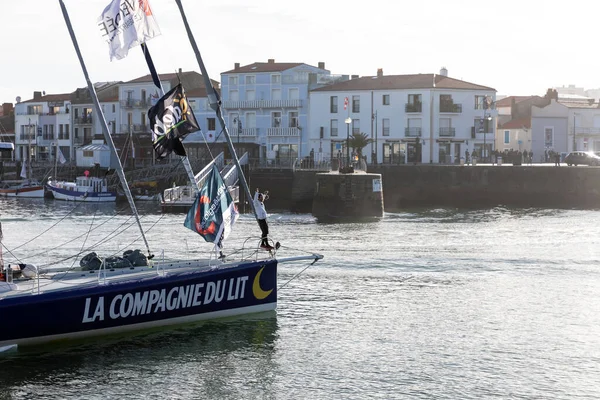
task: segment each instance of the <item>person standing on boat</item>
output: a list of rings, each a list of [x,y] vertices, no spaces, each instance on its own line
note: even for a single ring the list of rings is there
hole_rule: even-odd
[[[264,249],[269,250],[274,248],[268,244],[268,234],[267,213],[264,204],[266,194],[260,193],[258,188],[257,188],[253,199],[254,203],[254,207],[262,234],[261,239],[261,243],[260,247]]]

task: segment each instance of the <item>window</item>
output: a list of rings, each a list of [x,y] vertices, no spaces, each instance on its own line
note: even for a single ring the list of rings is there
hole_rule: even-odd
[[[480,117],[474,119],[474,125],[476,132],[481,133],[487,132],[488,133],[493,131],[490,119],[484,119]]]
[[[330,113],[337,113],[338,111],[338,100],[337,96],[331,96],[330,99]]]
[[[141,98],[142,102],[146,102],[147,98],[147,94],[145,89],[142,89],[141,92]]]
[[[229,79],[229,84],[232,85],[238,85],[238,77],[236,76],[230,76]]]
[[[52,140],[50,139],[54,139],[54,125],[49,125],[49,127],[48,138],[46,139]]]
[[[505,130],[504,133],[504,144],[509,144],[510,142],[510,132],[509,130]]]
[[[210,131],[215,131],[216,129],[216,122],[215,118],[207,118],[207,130]]]
[[[239,94],[238,90],[230,90],[230,100],[233,101],[239,101]]]
[[[132,113],[128,113],[127,115],[127,119],[128,125],[129,126],[133,125],[133,118]]]
[[[78,128],[74,128],[74,138],[79,138],[78,132]]]
[[[330,136],[335,137],[339,136],[338,135],[338,121],[337,119],[334,119],[330,120]]]
[[[115,104],[112,104],[112,112],[115,113],[116,112],[116,108]]]
[[[272,127],[279,128],[281,125],[281,112],[273,112],[272,115]]]
[[[246,100],[249,101],[254,101],[256,99],[255,90],[251,89],[253,90],[246,90]]]
[[[245,78],[245,82],[247,85],[251,84],[255,84],[256,82],[256,76],[252,75],[247,75]]]
[[[79,115],[79,110],[80,109],[76,108],[74,110],[74,118],[77,119],[78,119]]]
[[[360,134],[360,120],[358,119],[353,119],[352,122],[352,134]]]
[[[405,109],[406,112],[422,112],[422,105],[421,94],[409,94],[408,97],[408,102]]]
[[[548,148],[553,148],[554,127],[545,127],[544,130],[544,135],[545,147]]]
[[[385,105],[390,105],[390,96],[389,94],[385,94],[383,95],[382,96],[382,104]]]
[[[483,110],[484,108],[485,96],[475,96],[475,109],[478,110]]]
[[[280,84],[281,82],[281,75],[279,74],[273,74],[275,75],[271,75],[271,84]]]
[[[246,118],[245,120],[246,124],[246,128],[256,128],[256,113],[254,112],[248,112],[250,113],[246,113]]]
[[[141,121],[141,123],[143,126],[146,125],[146,113],[142,112],[140,115]]]
[[[387,118],[383,118],[382,121],[382,135],[385,136],[389,136],[390,134],[390,120]]]
[[[59,125],[58,140],[63,139],[64,135],[64,125],[62,124]]]
[[[281,100],[281,89],[272,89],[271,92],[271,100],[275,100],[277,101]]]
[[[68,129],[70,128],[69,124],[65,124],[65,139],[69,139],[70,130]]]
[[[289,112],[289,127],[296,128],[298,127],[298,112],[294,111],[295,112]]]
[[[360,96],[356,95],[357,96],[352,96],[352,112],[355,113],[359,113],[360,111]]]
[[[85,150],[83,152],[83,157],[93,158],[92,157],[94,156],[94,152],[93,151]]]
[[[288,99],[291,100],[298,100],[299,98],[299,89],[297,88],[290,88],[288,92]]]

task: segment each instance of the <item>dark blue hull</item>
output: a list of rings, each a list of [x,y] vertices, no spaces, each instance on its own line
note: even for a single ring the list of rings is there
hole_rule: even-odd
[[[189,322],[207,319],[272,310],[276,307],[277,295],[277,260],[244,264],[237,267],[195,272],[171,272],[165,277],[158,275],[133,281],[111,283],[67,290],[4,299],[0,301],[0,346],[12,344],[33,344],[63,339],[86,337]]]

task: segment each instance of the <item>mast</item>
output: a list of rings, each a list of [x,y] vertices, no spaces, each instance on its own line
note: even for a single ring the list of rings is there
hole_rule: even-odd
[[[230,151],[233,157],[233,160],[239,173],[239,178],[243,185],[247,198],[248,199],[257,222],[258,224],[258,220],[251,193],[244,174],[240,165],[238,157],[234,147],[226,125],[222,113],[220,97],[214,88],[211,82],[189,25],[182,5],[181,0],[175,0],[179,9],[192,47],[204,79],[206,89],[209,103],[212,109],[216,112],[217,118],[224,134]]]
[[[165,93],[160,80],[157,73],[147,45],[146,43],[142,43],[141,46],[142,51],[144,54],[145,59],[153,80],[153,82],[160,92],[161,99]],[[191,183],[192,188],[196,194],[200,191],[196,182],[195,176],[192,169],[191,164],[187,156],[180,156],[183,165],[186,172]]]
[[[57,173],[58,155],[58,139],[56,140],[55,157],[54,174],[54,180],[57,180]]]
[[[116,160],[117,166],[116,171],[119,177],[132,211],[134,215],[146,247],[148,254],[148,259],[153,257],[143,230],[141,224],[139,217],[130,189],[125,176],[122,164],[118,155],[107,124],[94,87],[90,79],[76,38],[65,6],[63,0],[58,0],[75,50],[88,86],[88,89],[92,98],[96,112],[100,118],[102,130],[106,141],[110,149],[112,158]]]

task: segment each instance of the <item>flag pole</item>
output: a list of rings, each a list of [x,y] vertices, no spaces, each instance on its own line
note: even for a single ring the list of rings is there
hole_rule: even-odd
[[[163,88],[148,48],[147,44],[144,41],[141,45],[141,48],[148,67],[153,80],[154,85],[160,90],[160,97],[164,96],[165,92]],[[199,193],[200,190],[188,157],[186,156],[180,156],[182,163],[190,181],[192,188],[195,193]]]
[[[258,223],[258,217],[255,209],[250,190],[245,177],[242,171],[237,154],[234,147],[222,114],[221,103],[220,97],[214,88],[211,82],[201,56],[195,40],[189,25],[182,5],[181,0],[175,0],[180,11],[183,22],[202,74],[205,84],[209,103],[212,109],[216,112],[217,118],[220,124],[225,137],[234,162],[239,172],[239,178],[241,181],[255,217]]]
[[[126,179],[120,159],[117,154],[115,146],[111,136],[94,87],[90,79],[73,29],[71,23],[67,10],[64,4],[63,0],[58,0],[71,38],[84,75],[87,83],[88,88],[94,104],[96,113],[100,116],[100,120],[103,133],[111,152],[111,156],[117,163],[116,171],[119,177],[129,203],[139,228],[148,253],[148,258],[154,258],[150,250],[148,242],[145,236],[135,204],[128,184]]]

